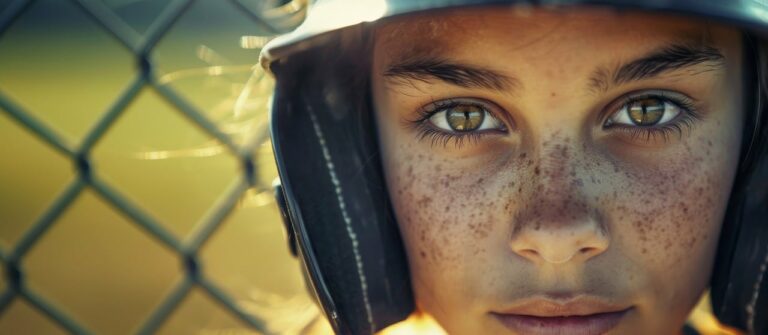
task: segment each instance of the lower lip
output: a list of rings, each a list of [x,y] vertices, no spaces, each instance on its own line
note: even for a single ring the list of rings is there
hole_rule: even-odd
[[[597,335],[606,333],[618,324],[629,309],[621,311],[580,316],[556,317],[541,317],[511,314],[494,314],[507,328],[519,334],[542,335],[557,335],[561,334],[578,335]]]

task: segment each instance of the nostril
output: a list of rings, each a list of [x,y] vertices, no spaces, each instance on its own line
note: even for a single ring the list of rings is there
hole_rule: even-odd
[[[532,249],[519,249],[521,250],[517,250],[517,253],[526,258],[530,260],[535,260],[535,259],[540,257],[538,252],[536,250]]]
[[[590,258],[597,255],[601,253],[601,249],[596,247],[584,247],[579,250],[579,254],[583,256],[580,257]]]

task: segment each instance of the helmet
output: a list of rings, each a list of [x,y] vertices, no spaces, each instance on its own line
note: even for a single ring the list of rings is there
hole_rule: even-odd
[[[378,22],[426,11],[481,5],[556,6],[589,5],[648,11],[662,11],[707,18],[740,27],[750,35],[755,66],[762,67],[766,56],[763,38],[768,36],[768,0],[545,0],[531,1],[477,0],[318,0],[311,8],[306,21],[292,33],[274,39],[263,49],[261,63],[276,79],[271,116],[271,136],[281,182],[276,193],[282,206],[293,252],[300,256],[315,294],[336,332],[346,334],[370,334],[404,318],[413,311],[414,305],[406,257],[383,177],[373,121],[366,111],[370,109],[368,83],[358,73],[369,71],[364,42],[369,27]],[[768,334],[768,207],[768,131],[765,107],[766,69],[759,68],[753,79],[753,106],[748,109],[740,163],[728,205],[725,224],[721,233],[711,285],[711,298],[714,312],[721,322],[756,334]]]

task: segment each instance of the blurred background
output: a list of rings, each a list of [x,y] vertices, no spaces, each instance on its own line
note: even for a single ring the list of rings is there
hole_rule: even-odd
[[[319,315],[304,287],[298,262],[288,254],[286,240],[270,186],[276,174],[266,127],[271,81],[257,64],[260,48],[274,35],[291,30],[303,19],[306,0],[267,0],[106,0],[90,1],[46,0],[28,1],[0,0],[0,173],[0,259],[3,271],[0,281],[0,334],[58,334],[76,332],[107,334],[151,333],[186,334],[299,333]]]
[[[267,114],[273,82],[258,66],[259,49],[274,36],[290,31],[302,21],[310,0],[0,0],[0,209],[0,334],[327,334],[331,332],[305,289],[299,263],[289,253],[279,213],[273,200],[271,183],[277,176],[267,132]],[[439,334],[443,333],[425,316],[414,316],[408,321],[387,329],[386,334]],[[706,334],[724,334],[709,313],[705,298],[691,319]]]

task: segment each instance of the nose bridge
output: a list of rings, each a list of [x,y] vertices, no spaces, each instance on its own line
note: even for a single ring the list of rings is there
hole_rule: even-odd
[[[608,234],[603,224],[599,210],[589,200],[587,190],[579,175],[580,163],[585,161],[585,153],[580,151],[582,147],[578,145],[568,137],[555,133],[547,139],[543,140],[534,148],[536,161],[529,179],[529,191],[513,219],[510,240],[510,246],[514,252],[532,261],[538,262],[561,263],[576,259],[586,260],[603,252],[608,247]]]
[[[542,141],[537,149],[536,157],[538,161],[534,168],[534,178],[532,179],[538,188],[546,192],[548,196],[555,196],[559,194],[567,195],[566,189],[569,189],[571,178],[575,176],[576,172],[576,160],[574,150],[571,146],[571,142],[570,137],[560,137],[557,132],[552,138]],[[556,190],[560,190],[560,192],[551,192]]]
[[[526,204],[528,214],[524,209],[521,220],[562,222],[573,221],[588,215],[590,210],[586,197],[587,191],[579,173],[581,163],[585,160],[583,151],[569,136],[563,135],[559,131],[555,131],[547,139],[541,140],[534,150],[535,162],[530,180],[531,193]]]

